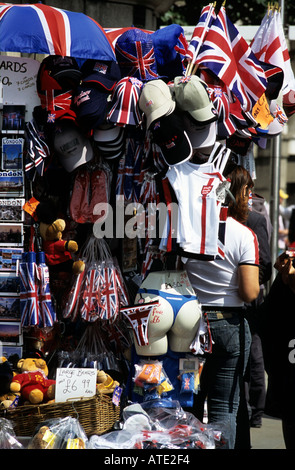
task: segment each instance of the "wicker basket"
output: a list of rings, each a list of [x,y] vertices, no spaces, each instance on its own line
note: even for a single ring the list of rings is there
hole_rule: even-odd
[[[120,406],[115,406],[110,395],[104,394],[98,394],[91,398],[61,403],[56,403],[36,405],[30,405],[20,406],[14,409],[8,409],[1,411],[0,417],[6,418],[13,422],[14,430],[17,436],[32,436],[37,426],[43,422],[55,418],[62,418],[70,416],[78,419],[87,436],[95,434],[99,435],[111,430],[114,424],[120,417]]]

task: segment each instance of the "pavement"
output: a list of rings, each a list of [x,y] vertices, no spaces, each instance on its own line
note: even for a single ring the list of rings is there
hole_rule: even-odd
[[[262,424],[261,428],[251,428],[250,432],[251,434],[251,449],[269,449],[267,450],[275,449],[280,450],[285,448],[282,431],[282,424],[280,419],[276,419],[266,415],[264,415],[262,419]]]

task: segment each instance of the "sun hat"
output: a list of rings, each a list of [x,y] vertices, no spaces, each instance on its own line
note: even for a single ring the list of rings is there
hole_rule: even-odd
[[[177,105],[181,110],[189,113],[193,119],[200,123],[207,124],[217,120],[218,116],[217,112],[213,105],[206,88],[206,83],[202,81],[199,77],[195,75],[185,77],[179,76],[174,78],[174,84],[172,88]]]
[[[186,132],[183,128],[183,119],[178,115],[172,112],[172,114],[164,116],[152,123],[151,130],[153,140],[160,148],[164,159],[167,165],[171,166],[179,164],[191,158],[192,154],[192,146]]]
[[[151,34],[144,31],[138,28],[133,28],[124,32],[117,40],[115,46],[115,54],[121,71],[122,77],[129,76],[133,76],[144,82],[159,78],[158,75],[153,42]]]
[[[159,79],[148,82],[143,86],[139,100],[139,106],[141,110],[144,114],[146,118],[146,123],[148,130],[152,123],[152,122],[166,115],[170,114],[175,110],[176,104],[172,97],[169,87],[163,80]]]
[[[59,125],[56,126],[53,141],[53,145],[54,149],[58,155],[60,163],[64,167],[66,171],[71,172],[80,166],[93,159],[93,151],[91,143],[87,137],[85,137],[76,124],[71,121],[61,121]]]

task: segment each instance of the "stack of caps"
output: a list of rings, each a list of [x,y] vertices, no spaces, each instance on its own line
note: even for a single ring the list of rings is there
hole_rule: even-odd
[[[77,87],[75,95],[73,99],[73,106],[76,112],[78,124],[86,131],[93,130],[105,121],[108,108],[108,98],[115,86],[121,77],[119,66],[115,61],[102,61],[91,59],[87,59],[81,67],[82,77],[82,83]]]
[[[99,151],[101,156],[106,159],[111,159],[120,158],[124,154],[125,148],[125,135],[124,128],[119,126],[111,126],[105,126],[101,128],[94,130],[93,137],[95,144]]]

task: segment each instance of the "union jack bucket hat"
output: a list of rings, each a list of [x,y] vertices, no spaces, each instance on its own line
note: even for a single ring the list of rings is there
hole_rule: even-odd
[[[159,78],[158,74],[153,42],[151,34],[145,32],[140,29],[135,28],[126,31],[118,38],[115,47],[115,53],[121,71],[122,77],[133,76],[144,82]]]

